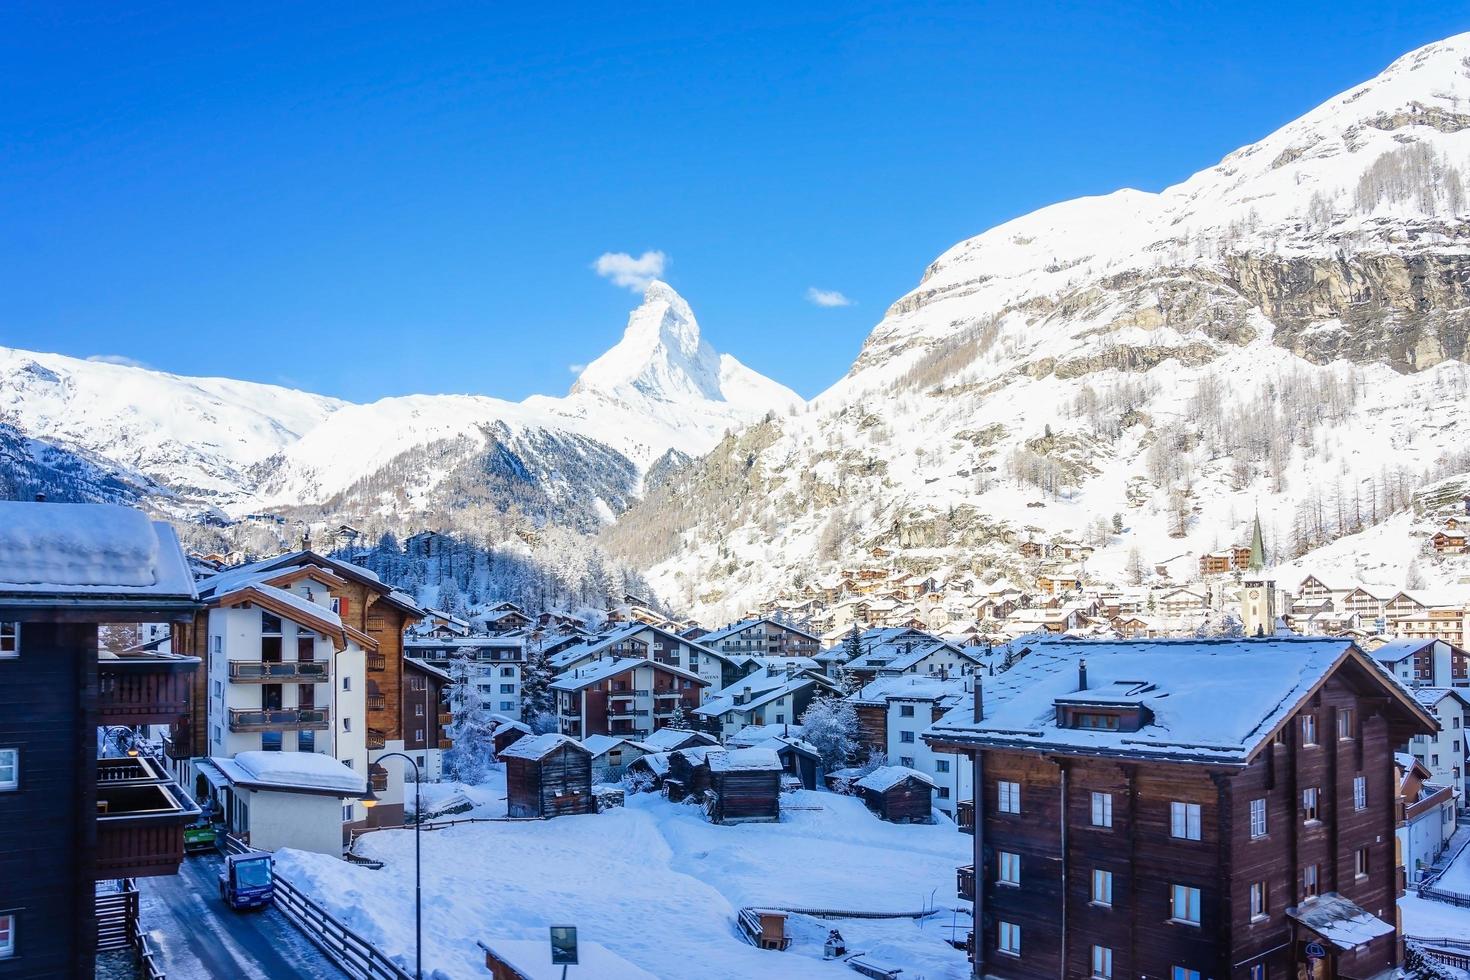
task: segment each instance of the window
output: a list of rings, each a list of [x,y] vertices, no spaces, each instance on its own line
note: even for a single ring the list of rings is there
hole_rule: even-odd
[[[1255,839],[1263,837],[1267,834],[1267,801],[1262,798],[1252,800],[1250,804],[1250,838]]]
[[[19,785],[19,750],[14,748],[0,749],[0,791],[10,791],[17,790]]]
[[[216,698],[221,698],[223,689],[221,680],[215,680],[213,683],[213,693]]]
[[[1317,865],[1311,864],[1303,868],[1302,875],[1302,901],[1312,901],[1318,896],[1318,872]]]
[[[221,652],[222,648],[222,636],[216,635],[211,638],[212,652],[217,654]]]
[[[343,732],[352,732],[351,717],[344,717],[342,720]]]
[[[1173,966],[1171,973],[1171,980],[1200,980],[1200,972],[1179,966]]]
[[[1266,918],[1268,914],[1268,887],[1266,881],[1252,883],[1250,890],[1250,913],[1252,921]]]
[[[1171,802],[1171,836],[1178,839],[1201,840],[1201,809],[1200,804],[1176,802]]]
[[[1018,783],[1007,781],[999,781],[997,785],[998,793],[998,811],[1006,813],[1020,813],[1020,787]]]
[[[911,744],[915,743],[915,733],[912,731],[900,731],[900,743]]]
[[[1093,945],[1091,955],[1092,967],[1091,976],[1097,980],[1109,980],[1113,976],[1112,967],[1112,952],[1111,948]]]
[[[941,786],[936,788],[938,797],[942,799],[950,799],[950,788],[948,787]]]
[[[264,751],[277,752],[282,751],[283,733],[278,731],[261,733],[261,748]]]
[[[1263,963],[1259,963],[1251,966],[1249,976],[1249,980],[1267,980],[1267,966]]]
[[[1075,727],[1082,729],[1096,729],[1114,731],[1119,728],[1119,716],[1111,714],[1085,713],[1079,713],[1074,716],[1075,720]]]
[[[1021,950],[1021,935],[1020,926],[1001,920],[998,931],[998,951],[1019,957]]]
[[[8,659],[18,657],[19,651],[19,642],[20,624],[16,622],[0,622],[0,658]]]
[[[1353,788],[1354,810],[1364,810],[1367,806],[1366,793],[1366,776],[1355,776],[1353,783]]]
[[[415,717],[424,717],[425,712],[423,703],[415,703]]]
[[[1312,713],[1304,713],[1300,719],[1300,728],[1303,746],[1317,745],[1316,716]]]
[[[1091,825],[1095,827],[1111,828],[1113,808],[1112,793],[1092,792],[1091,797]]]
[[[1355,732],[1355,710],[1351,708],[1339,709],[1337,716],[1337,737],[1342,740],[1353,739]]]
[[[915,714],[913,705],[901,705],[899,709],[900,717],[914,717]]]
[[[301,752],[315,752],[315,731],[302,731],[297,733],[297,750]]]
[[[1112,903],[1112,882],[1113,876],[1111,872],[1095,868],[1092,875],[1091,894],[1091,903],[1110,907]]]
[[[1001,851],[998,855],[998,869],[997,882],[1012,885],[1020,885],[1020,858],[1018,854]]]
[[[935,759],[935,773],[950,773],[950,764],[949,760],[939,759]]]
[[[1175,921],[1195,925],[1200,925],[1200,889],[1176,884],[1172,886],[1171,907],[1171,919]]]
[[[500,670],[500,676],[505,677],[515,677],[515,669],[512,667],[502,667]]]
[[[351,691],[351,679],[350,675],[344,675],[342,679],[342,689],[345,691]]]
[[[282,633],[282,622],[280,617],[262,611],[261,626],[261,630],[262,634],[273,635],[278,635]]]
[[[353,819],[353,805],[344,805],[342,809],[342,821],[349,824]]]
[[[5,913],[0,915],[0,960],[14,957],[16,950],[16,913]]]
[[[508,701],[500,701],[500,710],[503,712],[514,710],[514,702]]]
[[[1310,787],[1303,790],[1302,797],[1303,821],[1310,823],[1318,820],[1318,788]]]
[[[414,739],[417,742],[424,742],[424,729],[420,728],[415,730],[415,734]]]
[[[1368,847],[1361,847],[1355,853],[1355,875],[1360,878],[1368,876],[1370,871],[1370,852]]]
[[[913,757],[901,756],[900,759],[900,765],[909,768],[914,768],[915,764],[915,760]]]

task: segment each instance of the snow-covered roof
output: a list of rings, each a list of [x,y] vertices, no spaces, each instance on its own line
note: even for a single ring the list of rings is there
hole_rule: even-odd
[[[595,757],[601,756],[620,745],[625,744],[640,747],[637,742],[625,737],[603,734],[594,734],[582,739],[582,745]]]
[[[452,678],[448,672],[433,666],[422,660],[406,656],[404,661],[413,667],[413,668],[434,676],[445,682],[452,682]]]
[[[0,501],[0,593],[19,599],[55,595],[93,599],[106,595],[130,599],[193,601],[197,596],[187,558],[170,525],[151,521],[141,510],[112,504],[84,504]]]
[[[906,670],[918,664],[933,655],[947,651],[965,659],[974,659],[971,654],[956,646],[945,641],[935,641],[935,642],[918,647],[905,654],[901,654],[884,665],[885,670]]]
[[[303,790],[318,792],[339,792],[343,797],[363,795],[367,788],[364,777],[333,757],[321,753],[305,752],[244,751],[232,757],[214,757],[210,760],[231,782],[286,791]]]
[[[793,735],[778,735],[763,740],[752,745],[735,745],[727,743],[729,748],[761,748],[770,750],[778,754],[789,749],[814,757],[820,757],[820,752],[814,745]]]
[[[1370,913],[1350,900],[1335,892],[1322,895],[1315,902],[1301,904],[1287,909],[1287,915],[1312,931],[1340,951],[1349,951],[1380,937],[1391,934],[1395,927]]]
[[[968,693],[970,680],[963,677],[941,678],[937,675],[914,674],[910,675],[881,676],[864,686],[850,698],[853,702],[871,704],[885,704],[890,699],[907,699],[951,702],[963,697]]]
[[[742,771],[781,771],[783,767],[776,753],[768,748],[746,748],[707,752],[706,759],[711,771],[719,773]]]
[[[551,964],[551,945],[545,939],[527,940],[495,939],[480,945],[528,980],[561,980],[565,966]],[[597,943],[578,937],[578,972],[585,976],[621,980],[658,980],[655,975],[642,969]]]
[[[916,779],[931,787],[935,784],[929,776],[917,770],[902,766],[883,766],[873,770],[856,781],[855,785],[871,791],[881,793],[886,792],[908,779]]]
[[[1411,687],[1411,692],[1416,701],[1427,709],[1432,709],[1447,698],[1453,698],[1459,700],[1463,705],[1470,706],[1470,699],[1462,691],[1450,688],[1434,687]]]
[[[652,752],[634,761],[645,765],[655,776],[662,777],[668,774],[671,752]]]
[[[644,667],[658,671],[670,673],[707,687],[708,682],[696,674],[678,667],[639,657],[620,657],[603,659],[562,673],[549,686],[558,691],[578,691],[607,679],[637,668]]]
[[[1370,655],[1376,660],[1382,663],[1397,663],[1434,644],[1439,641],[1432,638],[1424,639],[1399,638],[1387,642],[1374,649]]]
[[[714,739],[705,733],[684,729],[666,727],[657,730],[640,740],[642,744],[650,747],[655,750],[673,749],[692,736],[710,743],[714,743]]]
[[[789,694],[801,691],[817,684],[817,679],[810,675],[797,675],[790,678],[784,673],[777,677],[755,674],[737,681],[695,709],[695,713],[707,717],[716,717],[730,711],[746,713]],[[742,703],[736,704],[736,698],[744,695],[748,687],[750,691],[750,698]]]
[[[230,590],[264,572],[278,572],[283,569],[308,565],[317,565],[345,578],[364,584],[380,595],[380,601],[386,601],[417,618],[423,618],[424,611],[413,598],[406,593],[383,583],[377,574],[369,569],[340,559],[330,558],[308,550],[297,550],[224,570],[199,582],[199,595],[206,596]]]
[[[749,747],[779,736],[799,736],[803,729],[802,725],[795,723],[776,723],[778,724],[747,725],[726,740],[726,744],[732,747]]]
[[[567,745],[586,751],[582,745],[569,736],[557,733],[548,733],[537,736],[524,737],[499,752],[500,758],[514,758],[532,760],[539,760]]]
[[[946,714],[925,733],[929,739],[1007,747],[1067,750],[1085,754],[1122,754],[1193,761],[1243,764],[1339,663],[1358,655],[1351,641],[1341,639],[1273,637],[1254,639],[1112,641],[1066,640],[1039,645],[1013,668],[983,682],[984,720],[973,722],[971,700]],[[1137,732],[1057,727],[1055,701],[1078,696],[1079,664],[1086,660],[1089,693],[1106,694],[1122,681],[1138,686],[1134,699],[1152,718]],[[1359,662],[1399,697],[1406,710],[1430,720],[1395,679],[1365,656]]]

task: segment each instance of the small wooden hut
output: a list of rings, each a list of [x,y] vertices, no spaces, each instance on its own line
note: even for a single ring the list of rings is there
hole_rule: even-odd
[[[778,736],[756,746],[770,749],[775,752],[787,774],[798,779],[803,789],[815,789],[822,784],[822,761],[819,753],[812,745],[793,736]]]
[[[506,722],[498,726],[491,735],[494,752],[498,759],[506,749],[523,738],[531,735],[531,728],[520,722]]]
[[[777,822],[780,816],[780,787],[784,771],[780,760],[774,751],[764,747],[708,752],[704,764],[709,774],[709,787],[715,796],[708,812],[712,822],[722,824],[748,822]]]
[[[577,741],[565,735],[550,733],[520,739],[500,754],[506,765],[508,815],[514,817],[548,817],[595,812],[595,804],[591,789],[591,753]]]
[[[713,752],[723,751],[716,747],[698,745],[668,753],[668,770],[663,782],[665,796],[675,802],[690,796],[696,796],[710,788],[710,771],[706,763],[707,756]]]
[[[929,823],[932,819],[932,799],[934,785],[928,776],[916,770],[900,766],[887,766],[876,769],[852,783],[853,791],[862,798],[865,805],[883,820],[898,823]]]

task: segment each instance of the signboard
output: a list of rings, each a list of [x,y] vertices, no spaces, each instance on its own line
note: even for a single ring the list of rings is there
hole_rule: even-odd
[[[552,965],[578,965],[578,949],[577,928],[573,926],[550,926],[551,959]]]
[[[1311,959],[1321,959],[1326,957],[1326,953],[1325,948],[1319,943],[1314,941],[1307,944],[1305,951],[1307,957]]]

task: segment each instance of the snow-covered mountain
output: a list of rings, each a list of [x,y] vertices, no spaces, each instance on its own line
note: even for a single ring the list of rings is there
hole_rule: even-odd
[[[1259,506],[1270,547],[1285,561],[1406,504],[1415,486],[1466,466],[1465,352],[1470,329],[1470,34],[1411,52],[1377,76],[1161,193],[1127,190],[1050,206],[961,242],[936,259],[875,327],[849,373],[797,417],[777,419],[734,437],[651,493],[608,533],[609,544],[649,565],[664,597],[709,616],[727,616],[881,544],[915,569],[1017,569],[1016,545],[1030,537],[1085,539],[1099,547],[1087,570],[1120,581],[1126,572],[1243,541],[1248,520]]]
[[[802,403],[798,395],[710,348],[686,302],[668,285],[655,281],[630,317],[623,339],[584,371],[566,397],[535,396],[519,403],[478,395],[414,395],[360,405],[277,387],[216,379],[189,379],[141,368],[0,348],[0,418],[21,434],[103,462],[167,489],[176,507],[209,505],[237,515],[266,509],[348,517],[394,517],[399,524],[418,513],[482,505],[502,512],[511,507],[533,519],[563,518],[587,529],[612,518],[634,500],[649,469],[705,453],[727,432]]]

